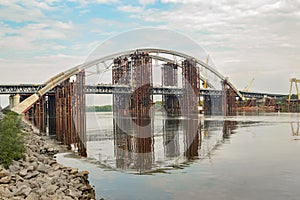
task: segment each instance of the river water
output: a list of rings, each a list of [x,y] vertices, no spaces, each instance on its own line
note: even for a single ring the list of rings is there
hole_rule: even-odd
[[[113,113],[87,113],[88,158],[77,158],[70,154],[57,154],[57,161],[62,164],[90,171],[89,180],[96,190],[97,200],[101,197],[108,199],[219,199],[273,199],[300,199],[300,115],[293,113],[263,113],[241,114],[231,117],[210,117],[199,115],[196,120],[192,121],[182,117],[167,117],[158,112],[153,115],[152,121],[147,123],[142,126],[128,129],[128,119],[123,120],[113,120]],[[146,136],[137,138],[133,129],[146,131]]]

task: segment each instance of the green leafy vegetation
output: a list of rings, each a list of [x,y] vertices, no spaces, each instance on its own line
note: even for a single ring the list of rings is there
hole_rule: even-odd
[[[88,106],[86,109],[87,112],[111,112],[112,110],[112,106],[110,105],[106,105],[102,106]]]
[[[0,165],[2,165],[6,168],[8,168],[10,164],[11,164],[13,160],[18,160],[24,157],[25,150],[23,137],[21,134],[21,121],[18,115],[12,112],[7,112],[5,116],[0,122]]]

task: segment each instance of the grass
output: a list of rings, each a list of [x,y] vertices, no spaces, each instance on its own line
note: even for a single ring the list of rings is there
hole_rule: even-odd
[[[24,158],[25,149],[24,144],[24,139],[22,135],[21,134],[21,121],[20,117],[16,114],[12,112],[7,112],[5,116],[0,122],[0,165],[3,165],[3,167],[8,168],[11,164],[13,160],[20,160],[18,159]]]

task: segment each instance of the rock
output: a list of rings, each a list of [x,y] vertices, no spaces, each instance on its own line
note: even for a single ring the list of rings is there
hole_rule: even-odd
[[[30,179],[35,177],[40,174],[38,173],[40,172],[34,171],[30,173],[28,173],[26,177],[23,178],[27,179]]]
[[[19,187],[17,187],[17,188],[14,192],[14,196],[18,196],[23,195],[28,196],[32,190],[31,188],[26,186],[27,185],[23,185]]]
[[[48,197],[52,200],[62,200],[65,198],[63,197],[64,195],[63,196],[58,194],[53,194],[55,195],[51,195]]]
[[[15,166],[19,168],[20,166],[20,162],[18,161],[13,160],[11,166]]]
[[[72,197],[68,196],[64,196],[64,200],[74,200]]]
[[[25,194],[23,195],[28,196],[32,190],[30,187],[26,187],[28,188],[22,190],[22,194]]]
[[[60,164],[56,163],[55,165],[54,163],[52,167],[54,168],[52,169],[56,171],[62,168],[62,166]]]
[[[19,174],[22,178],[23,177],[27,175],[27,169],[24,169],[20,171]]]
[[[77,174],[78,172],[78,168],[73,168],[70,172],[70,174]]]
[[[47,173],[47,170],[44,164],[40,163],[37,168],[38,171],[43,173]]]
[[[46,188],[47,193],[51,195],[55,193],[55,192],[58,188],[58,186],[49,184]]]
[[[60,171],[52,171],[48,172],[49,177],[59,177],[61,173]]]
[[[35,170],[35,166],[31,165],[29,165],[27,169],[27,171],[34,171]]]
[[[49,159],[48,164],[48,165],[52,166],[52,165],[57,163],[55,160],[51,159]]]
[[[65,194],[73,198],[74,199],[78,199],[82,194],[83,193],[79,192],[74,188],[70,187],[70,189],[66,190]]]
[[[32,189],[39,188],[39,184],[35,181],[31,181],[30,184],[30,186]]]
[[[39,195],[34,192],[31,192],[26,198],[25,200],[39,200]]]
[[[89,172],[87,171],[81,171],[80,174],[82,176],[88,176]]]
[[[15,173],[17,173],[21,168],[18,166],[14,165],[10,165],[9,168],[10,172]]]
[[[72,169],[72,167],[66,167],[65,166],[64,171],[66,171],[70,172]]]
[[[8,188],[4,187],[0,187],[0,197],[4,197],[9,198],[13,197],[13,195]]]
[[[35,157],[33,153],[33,156],[32,156],[28,158],[28,162],[32,163],[37,161],[36,157]]]
[[[16,176],[15,181],[18,182],[23,182],[24,180],[21,176],[17,175]]]
[[[0,180],[0,184],[6,184],[10,183],[11,179],[11,177],[9,174],[8,176],[2,177]]]
[[[44,163],[44,158],[45,160],[44,156],[38,155],[37,159],[39,160],[37,161]]]
[[[3,168],[0,172],[0,178],[2,178],[10,175],[10,172],[4,169]]]

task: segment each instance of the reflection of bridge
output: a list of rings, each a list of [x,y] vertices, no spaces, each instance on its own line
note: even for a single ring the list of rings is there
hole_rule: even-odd
[[[241,92],[237,90],[231,82],[211,66],[204,62],[196,58],[183,53],[169,50],[159,49],[138,49],[118,53],[100,58],[87,62],[61,73],[50,79],[42,85],[26,85],[15,87],[17,95],[10,97],[12,110],[20,114],[23,113],[34,122],[35,125],[42,131],[46,131],[46,124],[48,125],[50,134],[56,134],[57,139],[69,145],[73,143],[78,144],[79,151],[84,155],[85,153],[85,94],[92,93],[96,94],[105,93],[113,93],[114,116],[130,115],[139,118],[149,117],[149,111],[153,103],[153,94],[162,94],[163,106],[168,114],[174,114],[189,115],[197,113],[200,101],[200,96],[202,95],[203,106],[206,114],[220,114],[227,115],[231,113],[235,105],[236,97],[243,99],[245,98]],[[85,86],[85,75],[100,74],[111,71],[112,82],[108,85]],[[161,77],[161,87],[153,87],[153,76],[157,77]],[[154,74],[155,63],[160,63],[159,74]],[[2,87],[1,91],[5,92],[3,88],[11,91],[10,85],[6,87]],[[201,84],[209,87],[208,89],[204,88],[199,89]],[[137,124],[143,126],[142,121],[136,120]]]
[[[140,173],[151,173],[157,170],[161,171],[165,169],[169,169],[179,167],[190,160],[207,158],[214,150],[226,140],[229,139],[232,132],[236,127],[237,121],[209,120],[205,120],[198,123],[193,123],[193,121],[182,118],[167,117],[155,121],[156,132],[153,128],[146,129],[150,137],[141,137],[129,118],[119,118],[114,121],[113,129],[88,131],[87,140],[93,142],[94,149],[91,150],[94,158],[98,160],[103,164],[110,168]],[[115,151],[108,151],[104,149],[100,150],[97,148],[101,145],[108,146]]]

